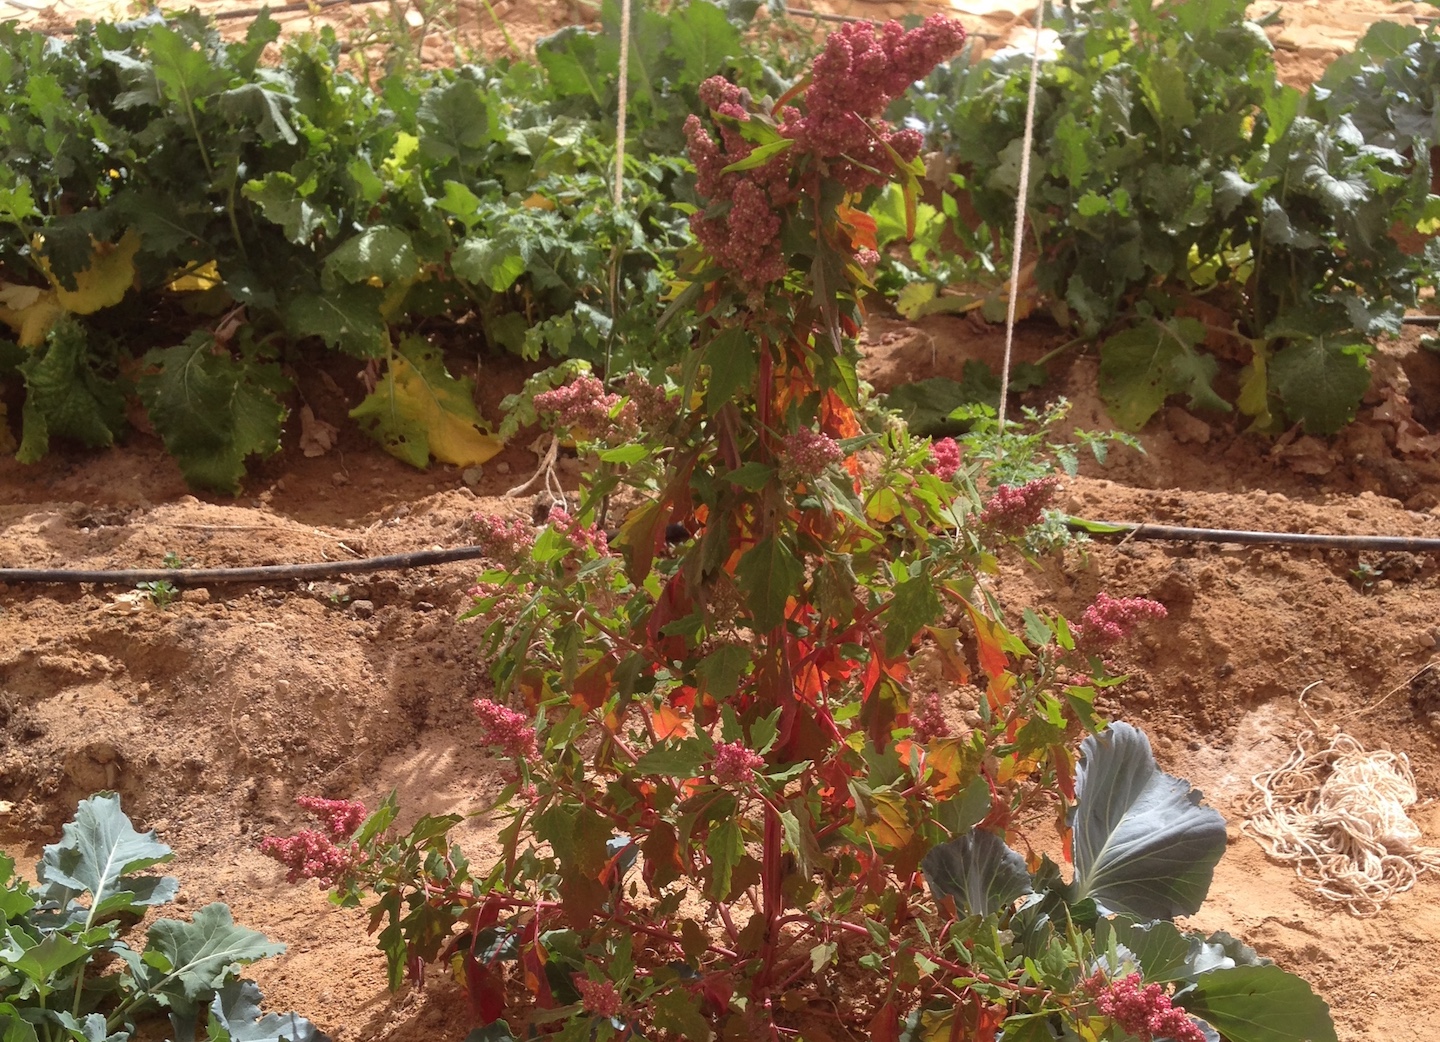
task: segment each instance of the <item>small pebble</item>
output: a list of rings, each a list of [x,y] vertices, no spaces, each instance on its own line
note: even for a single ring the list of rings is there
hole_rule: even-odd
[[[484,468],[480,466],[473,466],[464,469],[461,474],[461,478],[465,485],[472,488],[480,483],[484,475]]]
[[[338,471],[333,474],[331,479],[333,484],[338,487],[347,485],[351,482],[349,477],[344,471]]]
[[[365,599],[361,599],[352,602],[351,607],[352,612],[358,617],[363,619],[371,617],[374,613],[375,609],[375,605],[372,601]]]
[[[507,475],[511,473],[511,466],[508,462],[502,461],[496,464],[496,472],[502,475]]]

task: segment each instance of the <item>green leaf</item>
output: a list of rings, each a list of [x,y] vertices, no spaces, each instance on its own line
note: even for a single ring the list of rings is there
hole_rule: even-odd
[[[44,346],[33,351],[19,369],[26,383],[26,396],[22,414],[23,432],[16,458],[23,463],[36,462],[47,453],[51,437],[69,437],[91,447],[107,447],[114,443],[116,433],[123,429],[124,399],[118,386],[95,371],[84,328],[72,318],[62,318],[48,335]]]
[[[723,902],[730,899],[733,873],[744,854],[743,836],[738,819],[731,816],[712,824],[705,845],[705,851],[711,863],[711,872],[707,894],[714,900]]]
[[[1173,319],[1165,322],[1150,320],[1107,339],[1101,346],[1100,385],[1102,397],[1113,419],[1124,429],[1135,431],[1143,427],[1171,394],[1188,393],[1190,407],[1229,411],[1231,406],[1215,393],[1211,385],[1219,365],[1215,359],[1195,349],[1205,338],[1204,325],[1193,319]]]
[[[270,942],[262,933],[234,924],[230,909],[225,903],[216,902],[198,910],[190,923],[165,919],[154,922],[147,934],[147,946],[135,969],[136,981],[141,990],[169,1001],[172,1009],[187,1010],[209,1002],[242,966],[258,960],[283,953],[285,945]]]
[[[794,140],[789,138],[783,138],[756,147],[742,159],[728,165],[722,169],[721,174],[735,173],[757,168],[764,165],[776,156],[786,151],[794,145]]]
[[[458,78],[449,84],[432,88],[425,92],[416,111],[421,154],[442,163],[452,160],[470,164],[478,160],[477,152],[490,142],[503,139],[491,108],[477,83],[466,78]]]
[[[179,33],[164,25],[156,25],[147,32],[146,42],[155,74],[166,98],[181,107],[187,121],[197,102],[222,90],[228,84],[229,76],[226,70],[212,64],[208,56]]]
[[[253,981],[242,980],[229,982],[216,995],[209,1005],[207,1042],[317,1042],[324,1037],[311,1021],[294,1013],[262,1015],[262,993]]]
[[[1332,340],[1323,336],[1296,338],[1269,360],[1270,385],[1282,402],[1290,419],[1303,422],[1310,433],[1321,435],[1333,434],[1353,419],[1371,379],[1367,364],[1369,346],[1359,343]]]
[[[351,283],[361,283],[375,278],[386,285],[415,277],[420,272],[420,263],[408,232],[396,227],[383,225],[367,229],[344,242],[325,258],[324,275]]]
[[[217,347],[210,334],[202,330],[191,334],[183,343],[172,348],[152,350],[145,357],[146,366],[159,369],[140,378],[138,391],[153,424],[190,485],[238,494],[245,471],[245,461],[250,455],[268,456],[280,451],[282,427],[288,411],[276,396],[290,387],[277,366],[244,361]]]
[[[90,921],[98,919],[103,908],[111,912],[130,911],[171,901],[178,889],[178,881],[172,877],[133,874],[172,859],[172,849],[157,840],[155,832],[138,833],[122,811],[118,794],[99,794],[79,803],[73,821],[64,825],[60,842],[45,847],[37,871],[40,900],[57,903],[63,908],[83,894],[90,894]]]
[[[738,585],[746,597],[746,603],[754,619],[754,628],[761,632],[771,630],[783,622],[787,600],[799,591],[804,578],[804,566],[791,548],[777,536],[770,535],[744,553],[736,567]]]
[[[681,778],[695,778],[708,755],[705,745],[698,738],[681,741],[666,741],[653,746],[644,753],[630,769],[629,773],[640,775],[658,774]]]
[[[730,22],[718,6],[705,0],[696,0],[672,10],[669,17],[670,29],[670,50],[683,64],[685,76],[689,83],[697,85],[709,77],[722,72],[728,59],[741,52],[741,31]]]
[[[536,42],[536,54],[548,77],[551,87],[560,95],[588,95],[597,106],[603,104],[611,90],[610,83],[616,78],[617,64],[613,55],[607,55],[608,61],[602,59],[597,44],[597,35],[579,26],[568,26],[554,34]]]
[[[472,284],[483,285],[497,293],[506,292],[524,272],[527,266],[521,251],[511,243],[485,238],[467,238],[458,245],[451,257],[451,268],[457,277]]]
[[[1106,909],[1146,919],[1167,919],[1196,912],[1205,898],[1215,867],[1226,847],[1225,821],[1216,810],[1200,806],[1201,794],[1186,781],[1159,771],[1144,733],[1125,723],[1112,723],[1103,733],[1087,737],[1081,747],[1082,759],[1076,770],[1076,807],[1072,814],[1075,900],[1092,898]]]
[[[293,298],[284,309],[284,317],[288,331],[296,337],[318,336],[329,346],[361,358],[374,358],[384,355],[388,342],[388,330],[379,312],[385,295],[381,289],[367,284],[341,285],[324,294],[305,294]]]
[[[38,1042],[39,1038],[33,1025],[23,1018],[17,1008],[9,1002],[0,1002],[0,1042]]]
[[[298,144],[298,138],[286,115],[286,109],[296,101],[292,96],[270,89],[257,82],[250,82],[222,92],[215,101],[215,109],[234,125],[245,119],[251,120],[258,128],[261,138],[269,144],[284,143],[292,146]]]
[[[774,478],[776,472],[774,467],[752,460],[729,472],[724,475],[724,480],[750,491],[757,491],[764,487]]]
[[[706,394],[706,408],[713,414],[742,390],[753,386],[758,364],[757,355],[758,345],[753,334],[741,327],[732,327],[725,330],[707,344],[704,357],[710,367],[711,373]]]
[[[1118,916],[1100,920],[1097,929],[1098,948],[1107,948],[1112,933],[1117,944],[1126,947],[1135,958],[1147,983],[1173,983],[1195,980],[1200,974],[1235,966],[1237,960],[1230,955],[1222,944],[1207,941],[1202,935],[1182,932],[1172,923],[1164,921],[1136,922]]]
[[[957,837],[974,828],[990,812],[993,797],[989,782],[982,776],[975,776],[964,791],[936,805],[934,811],[935,820],[953,837]]]
[[[27,883],[15,875],[13,858],[0,853],[0,918],[15,920],[23,916],[36,906],[36,902]]]
[[[674,1037],[691,1042],[711,1042],[714,1036],[708,1023],[700,1011],[698,998],[682,988],[671,988],[653,999],[652,1004],[654,1024],[658,1029],[672,1033]]]
[[[989,915],[1008,909],[1019,897],[1032,892],[1031,877],[1023,857],[991,832],[973,829],[965,834],[933,848],[925,855],[920,867],[935,898],[952,897],[962,915]]]
[[[1198,977],[1194,990],[1186,994],[1183,1003],[1187,1011],[1201,1017],[1215,1027],[1230,1042],[1336,1042],[1337,1037],[1327,1004],[1315,994],[1304,980],[1273,965],[1265,966],[1242,966],[1205,973]]]
[[[885,652],[887,657],[894,658],[904,654],[917,634],[941,614],[942,605],[927,573],[923,572],[895,586],[892,599],[883,612],[885,623]]]
[[[485,431],[484,422],[474,404],[472,381],[453,378],[446,369],[440,352],[418,337],[405,339],[392,356],[386,373],[369,396],[349,414],[390,453],[420,470],[428,466],[430,458],[462,467],[485,463],[503,448],[503,442]]]
[[[270,171],[263,178],[247,182],[242,190],[242,196],[259,206],[266,219],[281,226],[287,239],[294,244],[304,246],[311,242],[317,230],[323,230],[327,236],[334,236],[338,229],[338,222],[332,212],[301,195],[296,177],[288,171]],[[146,248],[155,249],[147,235]]]
[[[59,933],[49,933],[35,945],[25,948],[18,957],[0,956],[0,963],[6,964],[33,984],[42,1001],[58,987],[58,982],[53,982],[52,978],[71,965],[88,957],[90,953],[90,946],[73,941]]]

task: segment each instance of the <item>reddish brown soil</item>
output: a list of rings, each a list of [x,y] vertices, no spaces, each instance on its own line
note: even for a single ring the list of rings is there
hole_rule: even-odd
[[[175,846],[183,903],[230,902],[238,920],[290,945],[287,955],[254,968],[271,1008],[300,1009],[339,1039],[460,1040],[468,1031],[463,1000],[441,971],[424,993],[389,994],[361,912],[333,909],[316,889],[286,886],[278,869],[255,851],[260,836],[298,825],[292,798],[309,793],[374,800],[397,788],[406,814],[479,808],[499,786],[495,767],[476,746],[468,705],[487,685],[474,631],[457,621],[472,571],[463,564],[330,583],[218,586],[189,592],[165,611],[121,597],[124,588],[0,585],[0,846],[29,863],[87,793],[114,787],[135,819]],[[1031,566],[1008,561],[1001,588],[1011,606],[1038,605],[1076,615],[1098,590],[1158,597],[1171,616],[1125,652],[1134,676],[1111,711],[1148,729],[1164,767],[1192,779],[1230,820],[1254,773],[1284,760],[1299,729],[1340,730],[1411,757],[1423,800],[1415,815],[1431,843],[1440,843],[1440,737],[1428,719],[1440,699],[1414,696],[1407,681],[1438,656],[1440,590],[1433,558],[1365,556],[1382,576],[1366,588],[1352,576],[1362,561],[1354,553],[1096,542]],[[337,559],[467,543],[466,519],[478,509],[525,514],[528,501],[495,499],[532,469],[535,456],[518,444],[490,463],[473,490],[452,467],[416,473],[365,442],[344,419],[361,392],[352,372],[297,373],[307,403],[342,430],[340,443],[323,457],[305,458],[293,430],[281,455],[255,467],[239,500],[191,496],[155,439],[137,433],[125,447],[102,453],[57,452],[34,468],[0,459],[0,566],[157,567],[168,552],[204,567]],[[1385,347],[1378,362],[1389,395],[1371,400],[1356,427],[1330,442],[1302,439],[1280,450],[1225,418],[1170,410],[1141,436],[1145,454],[1117,449],[1108,469],[1090,465],[1067,486],[1070,510],[1088,517],[1234,528],[1440,536],[1440,463],[1413,438],[1440,428],[1440,359],[1408,339]],[[1197,926],[1230,929],[1314,984],[1331,1004],[1342,1039],[1427,1039],[1440,1002],[1440,884],[1430,877],[1369,921],[1322,902],[1236,830]],[[875,319],[866,377],[880,386],[931,375],[956,375],[967,356],[998,361],[1002,332],[945,319],[912,328]],[[1422,4],[1282,3],[1291,28],[1275,31],[1288,75],[1305,80],[1378,15],[1413,16]],[[1057,364],[1051,386],[1026,397],[1068,396],[1075,425],[1106,429],[1092,357],[1080,353]],[[508,7],[495,5],[521,43],[575,16],[564,5]],[[998,42],[1016,27],[1011,3],[960,2]],[[480,380],[487,415],[523,374],[500,362]],[[1035,359],[1059,340],[1038,322],[1021,330],[1018,357]],[[489,838],[482,820],[461,832],[474,859],[483,860]],[[855,0],[845,10],[890,13],[888,6]],[[1403,401],[1424,431],[1402,424]],[[49,13],[63,23],[82,4]]]

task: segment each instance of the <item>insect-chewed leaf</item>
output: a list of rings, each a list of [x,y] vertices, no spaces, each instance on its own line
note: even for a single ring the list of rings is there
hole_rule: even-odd
[[[139,393],[153,424],[190,484],[235,493],[245,473],[245,459],[251,455],[267,456],[279,451],[282,426],[288,411],[278,398],[290,385],[276,366],[237,359],[226,350],[218,350],[211,335],[200,330],[175,347],[148,352],[146,363],[157,369],[139,380]]]
[[[35,462],[46,454],[51,436],[73,438],[91,447],[108,447],[124,424],[124,399],[119,387],[96,372],[84,329],[74,318],[65,317],[48,333],[42,348],[33,352],[18,368],[25,381],[27,393],[22,415],[23,427],[17,458],[22,462]]]
[[[1200,806],[1201,794],[1186,781],[1159,771],[1144,733],[1127,724],[1115,722],[1103,734],[1088,736],[1081,748],[1083,758],[1076,775],[1077,807],[1072,818],[1076,901],[1089,897],[1109,910],[1147,919],[1168,919],[1198,910],[1209,888],[1214,867],[1226,848],[1225,821],[1217,811]]]
[[[134,282],[136,271],[134,261],[141,243],[141,237],[133,229],[126,231],[117,243],[93,242],[90,261],[87,267],[74,273],[75,288],[67,288],[62,281],[50,275],[50,263],[42,247],[38,257],[41,267],[51,279],[60,305],[73,314],[89,314],[119,303]]]
[[[1101,347],[1100,383],[1102,396],[1112,417],[1126,430],[1139,430],[1172,394],[1188,393],[1190,406],[1229,411],[1232,407],[1217,395],[1211,385],[1219,365],[1212,356],[1200,354],[1195,349],[1205,338],[1205,328],[1194,319],[1176,319],[1162,322],[1151,320],[1109,338]]]
[[[422,470],[432,458],[461,467],[483,464],[499,452],[504,442],[483,430],[483,421],[473,402],[471,381],[450,376],[438,351],[417,337],[404,340],[391,358],[388,372],[378,383],[374,392],[350,413],[392,455]]]
[[[1305,422],[1306,431],[1319,435],[1333,434],[1352,419],[1371,380],[1366,360],[1369,350],[1365,344],[1316,336],[1295,340],[1270,359],[1270,381],[1291,419]]]

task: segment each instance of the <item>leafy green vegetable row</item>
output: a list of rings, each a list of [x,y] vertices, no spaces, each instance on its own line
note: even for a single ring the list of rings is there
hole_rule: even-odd
[[[285,364],[317,344],[368,361],[374,389],[355,414],[387,449],[413,464],[481,462],[498,449],[471,402],[471,386],[449,375],[434,342],[406,336],[420,330],[518,352],[627,362],[671,351],[652,321],[673,256],[687,239],[684,213],[672,204],[691,198],[679,153],[681,114],[694,108],[697,84],[724,68],[756,80],[767,73],[757,58],[741,56],[741,29],[755,5],[726,9],[696,0],[665,13],[640,10],[632,39],[630,121],[634,136],[621,209],[610,206],[618,33],[608,7],[605,32],[569,29],[540,44],[538,64],[509,62],[430,73],[395,73],[372,87],[338,68],[341,45],[332,33],[278,43],[279,25],[262,14],[241,42],[227,44],[199,15],[82,27],[66,42],[0,25],[0,76],[12,87],[0,100],[0,317],[16,334],[0,348],[0,379],[16,374],[26,385],[19,458],[38,460],[56,435],[103,447],[124,433],[124,395],[136,389],[152,423],[193,484],[237,491],[248,456],[276,451],[287,413]]]
[[[1240,412],[1263,431],[1301,420],[1312,433],[1331,434],[1351,420],[1369,380],[1366,362],[1375,335],[1398,332],[1401,315],[1440,261],[1434,233],[1440,198],[1431,194],[1430,148],[1437,139],[1435,98],[1440,86],[1440,41],[1435,32],[1381,22],[1308,93],[1280,84],[1264,27],[1247,20],[1245,0],[1127,0],[1065,10],[1056,58],[1042,66],[1028,214],[1033,232],[1034,286],[1079,338],[1101,338],[1101,391],[1114,419],[1129,430],[1142,426],[1171,395],[1186,395],[1192,408]],[[967,273],[980,278],[1009,253],[1006,231],[1013,221],[1030,56],[1003,51],[976,65],[957,59],[908,96],[906,116],[929,131],[956,170],[951,185],[969,205],[920,213],[931,240],[902,271],[912,314],[980,303],[936,294],[934,284],[967,265],[945,259],[939,236],[950,227],[970,254]],[[1217,380],[1223,360],[1239,371],[1233,386]]]

